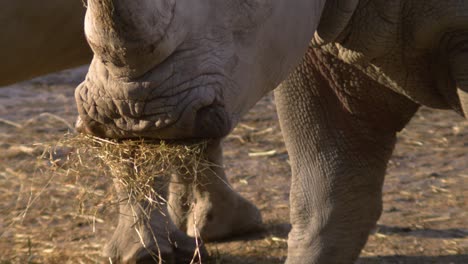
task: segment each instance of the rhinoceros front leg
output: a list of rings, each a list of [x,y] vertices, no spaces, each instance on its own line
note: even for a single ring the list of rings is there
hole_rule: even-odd
[[[381,204],[382,186],[387,163],[394,147],[396,131],[402,128],[413,114],[417,106],[403,97],[376,85],[350,66],[341,63],[331,57],[311,49],[298,69],[275,93],[281,124],[292,166],[292,182],[290,196],[290,219],[292,226],[288,241],[288,255],[286,264],[317,264],[354,263],[366,242],[369,232],[375,225],[381,213]]]
[[[209,169],[205,169],[195,175],[172,175],[169,191],[169,213],[178,227],[192,237],[199,235],[205,241],[210,241],[222,239],[244,233],[255,231],[261,228],[262,221],[261,214],[255,206],[232,189],[226,177],[223,166],[222,150],[220,140],[212,140],[208,146],[205,153],[210,164]]]
[[[156,206],[148,207],[148,203],[144,201],[138,201],[130,197],[125,189],[119,182],[114,182],[119,198],[119,216],[118,225],[114,233],[104,249],[104,255],[110,259],[111,263],[120,263],[124,264],[137,263],[193,263],[199,263],[199,257],[203,259],[208,256],[200,240],[196,240],[188,236],[177,228],[170,218],[163,198],[159,202],[161,206]],[[161,177],[156,180],[154,188],[161,197],[167,197],[167,190],[168,180]]]

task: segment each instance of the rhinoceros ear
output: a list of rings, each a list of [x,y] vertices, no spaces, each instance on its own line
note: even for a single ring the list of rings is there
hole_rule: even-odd
[[[116,0],[88,0],[88,8],[85,20],[85,31],[87,39],[96,56],[103,61],[110,72],[117,75],[134,76],[138,76],[154,66],[154,64],[163,59],[165,55],[169,53],[167,45],[171,36],[166,35],[167,30],[174,16],[175,0],[142,0],[138,1]]]
[[[311,44],[317,47],[324,45],[333,41],[337,39],[340,34],[345,28],[349,22],[357,7],[359,0],[327,0],[323,11],[321,17],[318,27],[315,33]]]

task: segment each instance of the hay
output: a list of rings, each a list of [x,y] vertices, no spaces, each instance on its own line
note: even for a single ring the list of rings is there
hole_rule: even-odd
[[[160,255],[158,239],[153,231],[149,220],[153,210],[157,210],[164,216],[169,217],[165,213],[167,204],[168,178],[172,174],[176,174],[185,181],[189,180],[196,184],[199,175],[211,166],[204,154],[208,142],[200,142],[196,143],[184,142],[179,144],[145,139],[117,141],[104,139],[92,136],[80,134],[76,135],[68,134],[53,149],[49,149],[49,159],[53,165],[71,172],[82,173],[84,168],[103,170],[103,174],[111,177],[116,187],[119,203],[123,203],[131,208],[135,224],[135,230],[143,247],[148,248],[139,230],[139,226],[145,225],[151,232],[152,238],[156,245],[158,252],[151,252],[154,261],[160,263],[161,255]],[[63,147],[72,149],[66,157],[66,161],[56,160],[53,154]],[[195,237],[197,244],[191,263],[196,263],[196,260],[201,260],[201,255],[198,244],[199,236]],[[88,197],[85,192],[80,200],[81,209],[86,208],[85,201]],[[87,211],[80,210],[82,214]]]
[[[117,141],[105,139],[83,134],[67,134],[53,147],[49,147],[43,156],[47,157],[54,167],[67,170],[67,175],[74,174],[78,177],[89,170],[100,171],[99,174],[111,177],[121,193],[125,193],[124,197],[118,197],[122,199],[129,199],[146,202],[150,210],[157,206],[166,203],[165,191],[168,181],[163,178],[175,173],[196,182],[198,177],[204,170],[209,169],[212,164],[204,157],[204,152],[207,146],[207,141],[199,142],[169,143],[162,140],[149,140],[145,139]],[[56,153],[65,149],[68,154],[65,159],[55,159]]]

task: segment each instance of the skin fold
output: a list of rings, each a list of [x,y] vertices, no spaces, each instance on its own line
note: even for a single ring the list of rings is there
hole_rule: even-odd
[[[279,86],[275,91],[280,121],[291,162],[292,178],[290,197],[292,231],[289,235],[287,264],[336,263],[354,263],[381,213],[383,184],[387,163],[394,147],[396,133],[402,129],[421,105],[443,109],[451,109],[466,117],[468,112],[468,2],[456,0],[397,1],[375,0],[280,0],[276,1],[242,0],[223,1],[213,0],[146,0],[138,1],[110,0],[89,0],[85,23],[85,33],[94,55],[86,80],[77,89],[75,94],[80,117],[77,128],[83,132],[109,138],[210,139],[211,143],[206,153],[215,166],[203,175],[203,184],[196,185],[189,179],[175,174],[153,186],[168,196],[168,206],[161,212],[152,212],[149,219],[144,219],[143,212],[135,209],[145,205],[140,201],[126,201],[120,205],[121,214],[118,227],[106,246],[105,254],[115,263],[155,263],[155,255],[169,263],[185,263],[199,244],[192,237],[198,232],[204,241],[215,240],[258,229],[262,220],[258,210],[229,187],[223,170],[220,140],[230,132],[240,119],[263,95]],[[55,53],[44,52],[26,66],[1,66],[4,84],[53,70],[79,64],[76,56],[53,56],[72,44],[64,42],[72,37],[48,41]],[[9,65],[32,58],[38,54],[27,53],[24,45],[18,45],[20,51],[6,58]],[[0,20],[12,21],[11,16],[17,16],[17,5],[11,2],[6,16],[2,10]],[[69,23],[65,33],[75,37],[82,28]],[[7,30],[9,38],[22,35]],[[28,28],[18,27],[17,32],[28,32]],[[3,69],[15,69],[4,76]],[[29,39],[41,39],[35,35],[27,35]],[[76,10],[66,17],[77,17]],[[48,23],[40,28],[55,28]],[[3,51],[11,51],[14,47],[7,46]],[[22,43],[23,37],[14,41]]]

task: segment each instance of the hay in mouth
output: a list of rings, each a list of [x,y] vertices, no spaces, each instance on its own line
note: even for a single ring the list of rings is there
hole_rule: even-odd
[[[167,178],[172,174],[177,174],[196,182],[198,176],[212,165],[204,155],[208,142],[206,141],[193,143],[193,142],[178,143],[144,139],[132,140],[110,140],[82,134],[67,134],[57,143],[55,148],[48,150],[53,153],[58,148],[66,148],[71,150],[60,167],[70,171],[80,172],[84,166],[91,170],[101,171],[105,175],[109,175],[120,188],[119,194],[126,193],[126,197],[119,197],[119,199],[130,199],[144,203],[151,208],[166,203]],[[52,157],[50,162],[55,162]]]

